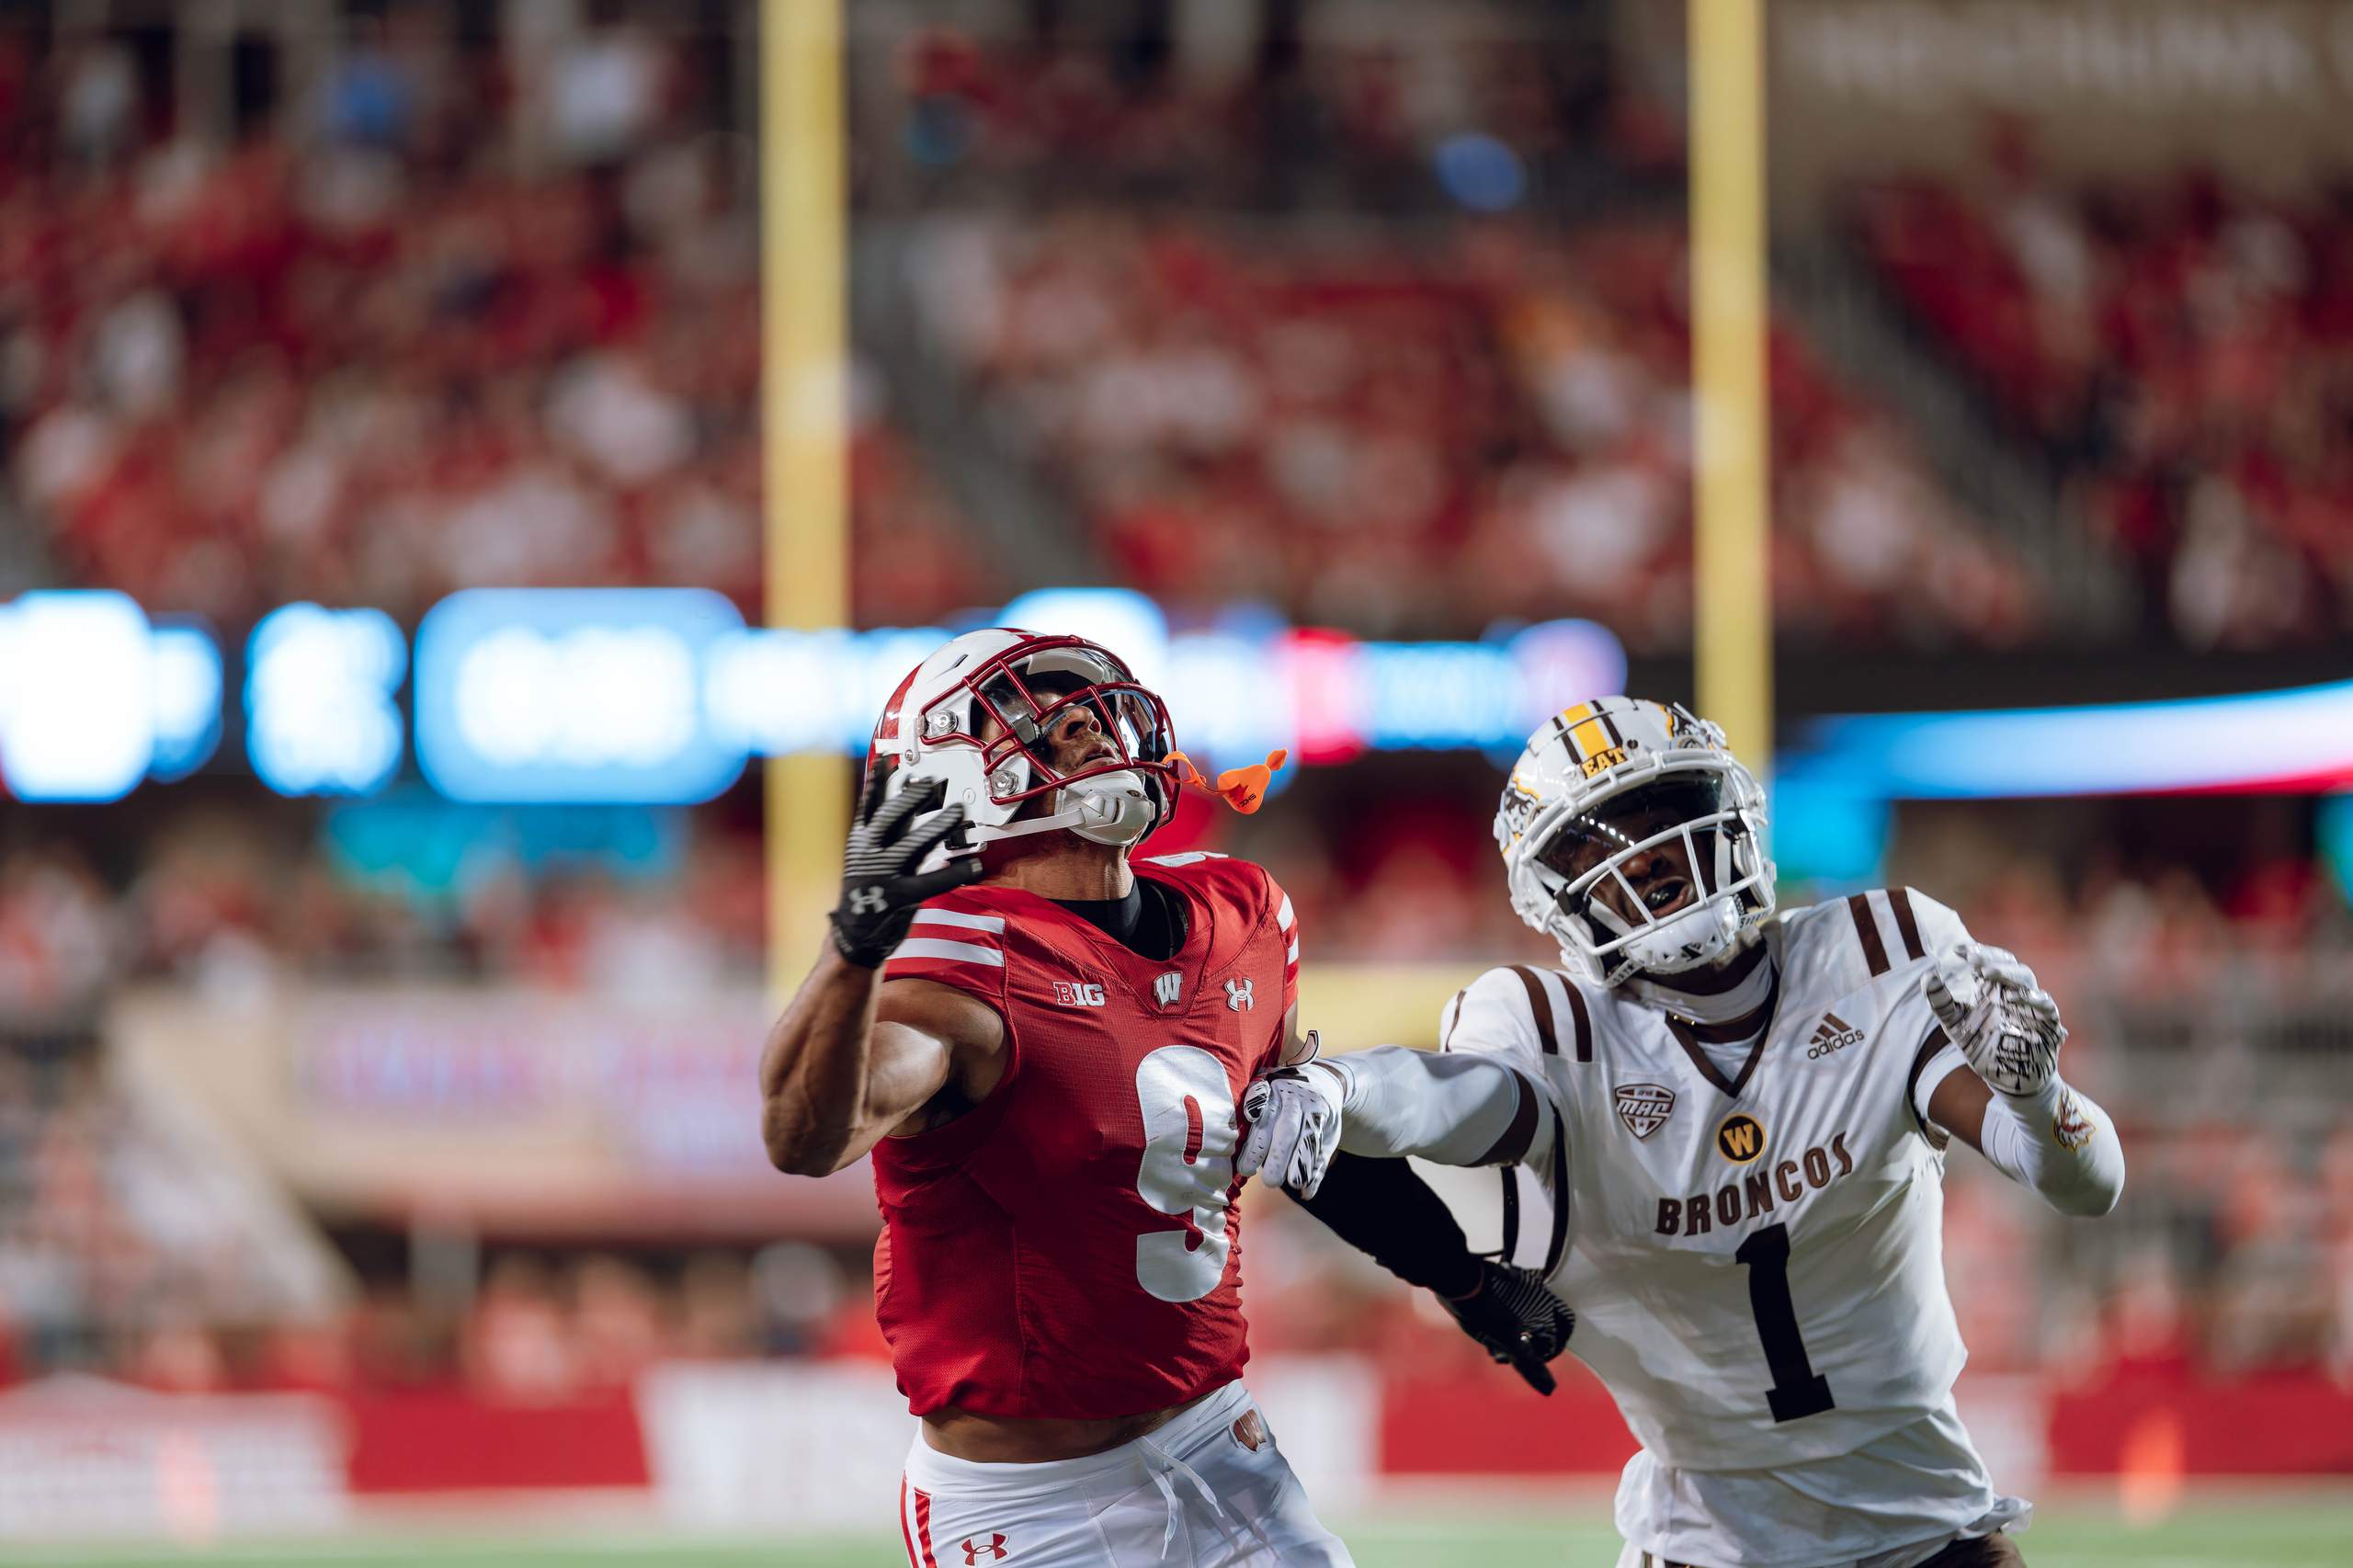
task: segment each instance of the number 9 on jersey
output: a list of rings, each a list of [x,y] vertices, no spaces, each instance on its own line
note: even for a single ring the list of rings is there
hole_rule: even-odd
[[[1176,1045],[1155,1050],[1139,1063],[1135,1081],[1146,1140],[1136,1188],[1156,1211],[1188,1220],[1185,1230],[1149,1233],[1136,1239],[1138,1283],[1151,1295],[1167,1302],[1188,1302],[1211,1293],[1222,1278],[1231,1247],[1226,1221],[1238,1134],[1234,1098],[1223,1067],[1213,1054],[1198,1047]]]

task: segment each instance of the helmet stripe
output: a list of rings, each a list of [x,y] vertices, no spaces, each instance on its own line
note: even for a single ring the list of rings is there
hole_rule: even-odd
[[[1574,742],[1569,738],[1572,725],[1589,716],[1590,703],[1564,710],[1552,720],[1553,736],[1563,741],[1570,748],[1573,759],[1582,761],[1576,756]]]
[[[1582,765],[1616,744],[1614,731],[1606,716],[1596,714],[1573,726],[1570,732],[1570,738],[1577,752],[1576,760]]]

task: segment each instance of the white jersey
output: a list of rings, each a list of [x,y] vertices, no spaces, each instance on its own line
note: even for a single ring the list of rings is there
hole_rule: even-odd
[[[1518,1260],[1541,1260],[1579,1320],[1569,1347],[1603,1380],[1654,1467],[1697,1471],[1787,1468],[1852,1452],[1943,1411],[1965,1354],[1941,1271],[1942,1134],[1924,1119],[1927,1095],[1962,1057],[1943,1038],[1920,993],[1928,954],[1967,935],[1950,910],[1906,889],[1784,912],[1761,931],[1779,975],[1763,1032],[1743,1060],[1721,1060],[1689,1026],[1621,991],[1588,987],[1556,971],[1522,967],[1489,971],[1449,1005],[1440,1023],[1445,1050],[1495,1053],[1551,1086],[1562,1134],[1541,1170],[1520,1173],[1517,1206],[1529,1216]]]

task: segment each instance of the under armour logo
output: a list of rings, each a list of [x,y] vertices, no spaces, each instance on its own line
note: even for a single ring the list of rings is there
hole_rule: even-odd
[[[851,891],[848,901],[851,913],[858,915],[875,915],[882,913],[887,907],[888,902],[882,888],[880,884]]]
[[[981,1562],[984,1552],[991,1561],[1005,1559],[1008,1554],[1006,1545],[1007,1538],[1003,1532],[993,1532],[984,1542],[969,1537],[960,1543],[968,1568]]]
[[[1229,1009],[1238,1011],[1255,1007],[1254,980],[1228,980],[1224,984]]]
[[[1180,971],[1169,971],[1162,974],[1156,978],[1154,987],[1154,994],[1158,1005],[1165,1008],[1176,1006],[1180,998],[1182,977]]]

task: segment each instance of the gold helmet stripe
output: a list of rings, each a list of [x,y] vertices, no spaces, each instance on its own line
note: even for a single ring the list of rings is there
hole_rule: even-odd
[[[1622,735],[1600,702],[1589,702],[1563,710],[1556,720],[1557,732],[1566,739],[1572,750],[1574,760],[1583,767],[1603,753],[1622,746]]]

